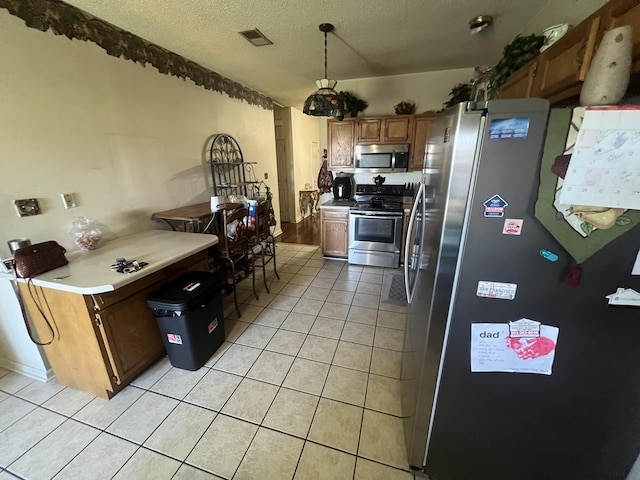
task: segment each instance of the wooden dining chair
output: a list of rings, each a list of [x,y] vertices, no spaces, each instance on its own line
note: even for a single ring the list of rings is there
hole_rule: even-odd
[[[254,227],[255,235],[252,239],[252,253],[256,258],[258,255],[261,263],[256,263],[255,258],[253,262],[255,268],[262,268],[263,282],[267,293],[270,293],[267,282],[266,271],[266,267],[269,262],[273,261],[273,269],[276,277],[280,279],[276,265],[276,242],[269,225],[269,217],[271,206],[271,200],[265,200],[257,205],[255,221]]]
[[[251,250],[253,242],[254,232],[248,228],[249,214],[247,207],[226,208],[216,213],[223,216],[218,224],[221,231],[217,232],[220,242],[215,250],[225,270],[228,284],[230,276],[233,290],[235,307],[239,318],[241,315],[237,298],[238,266],[242,265],[247,276],[251,273],[253,290],[257,300],[259,296],[255,286],[255,268]]]

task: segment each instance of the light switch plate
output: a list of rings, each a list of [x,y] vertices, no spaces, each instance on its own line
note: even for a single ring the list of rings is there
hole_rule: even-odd
[[[18,213],[20,217],[36,215],[40,214],[41,212],[39,205],[38,200],[34,198],[29,199],[22,199],[14,200],[14,204]]]
[[[73,193],[62,193],[61,196],[63,204],[65,209],[73,208],[77,206],[76,203],[75,198]]]

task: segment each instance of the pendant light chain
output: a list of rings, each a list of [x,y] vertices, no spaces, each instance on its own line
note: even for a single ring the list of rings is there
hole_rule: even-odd
[[[318,86],[318,90],[310,95],[305,101],[303,108],[303,113],[308,115],[329,117],[341,120],[344,118],[344,101],[334,89],[337,82],[328,78],[328,42],[327,33],[334,31],[334,25],[327,23],[319,24],[319,30],[324,33],[324,78],[316,81],[316,85]]]
[[[327,73],[327,32],[324,32],[324,77],[322,78],[328,78]]]

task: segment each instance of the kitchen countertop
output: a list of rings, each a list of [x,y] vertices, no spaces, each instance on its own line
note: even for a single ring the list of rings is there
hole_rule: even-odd
[[[69,264],[42,274],[33,279],[33,285],[86,295],[113,291],[153,273],[218,243],[218,237],[214,235],[157,230],[148,230],[104,242],[99,248],[89,251],[73,251],[66,254]],[[124,258],[129,261],[137,260],[149,263],[139,271],[128,274],[118,273],[110,268],[117,258]]]
[[[332,199],[323,203],[320,207],[320,208],[327,207],[332,207],[334,208],[339,207],[348,208],[354,205],[355,204],[355,200],[336,200]]]

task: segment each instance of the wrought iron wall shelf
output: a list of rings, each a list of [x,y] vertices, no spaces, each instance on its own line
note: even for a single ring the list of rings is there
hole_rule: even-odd
[[[209,153],[209,159],[211,170],[214,195],[243,195],[248,198],[252,197],[257,193],[253,189],[249,192],[248,187],[253,186],[259,186],[261,182],[256,179],[255,171],[253,166],[258,162],[245,162],[239,145],[233,137],[227,134],[218,134],[213,137]]]

